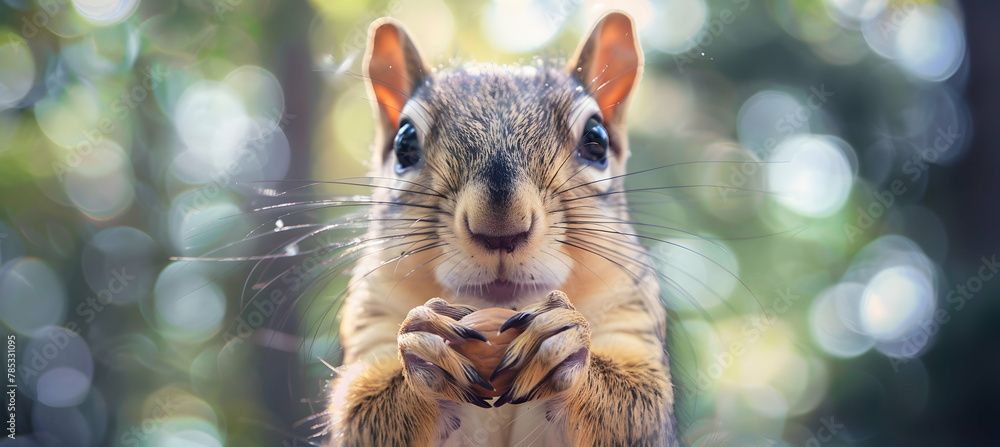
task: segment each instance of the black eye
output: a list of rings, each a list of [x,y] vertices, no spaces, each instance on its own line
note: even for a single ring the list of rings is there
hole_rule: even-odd
[[[403,121],[394,140],[394,151],[397,162],[395,166],[395,170],[397,174],[401,174],[408,169],[419,164],[422,160],[422,150],[419,143],[415,127],[408,121]]]
[[[607,166],[607,159],[609,143],[609,139],[607,131],[601,123],[600,118],[595,115],[588,120],[584,128],[583,135],[578,145],[577,150],[579,157],[583,159],[586,163],[602,168]]]

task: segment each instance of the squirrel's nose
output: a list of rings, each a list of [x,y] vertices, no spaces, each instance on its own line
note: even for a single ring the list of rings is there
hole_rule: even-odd
[[[498,222],[494,220],[490,222],[471,222],[466,217],[466,224],[472,240],[488,250],[503,250],[510,254],[527,240],[531,234],[534,218],[529,218],[520,222]]]
[[[472,233],[473,239],[488,250],[504,250],[508,253],[512,253],[517,247],[527,240],[530,233],[528,230],[517,234],[506,236],[489,236],[481,234]]]

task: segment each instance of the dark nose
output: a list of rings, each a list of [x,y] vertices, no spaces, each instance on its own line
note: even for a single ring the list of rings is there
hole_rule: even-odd
[[[474,240],[488,250],[504,250],[508,253],[512,253],[516,248],[527,240],[530,234],[530,230],[511,235],[499,236],[491,236],[483,234],[471,233]]]
[[[525,221],[517,222],[504,222],[504,219],[490,219],[490,223],[479,222],[471,223],[466,218],[466,225],[472,240],[488,250],[492,251],[501,250],[511,253],[526,242],[532,232],[533,220],[529,218]]]

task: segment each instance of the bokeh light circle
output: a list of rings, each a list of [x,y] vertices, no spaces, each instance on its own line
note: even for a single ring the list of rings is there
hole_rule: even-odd
[[[749,98],[741,105],[737,117],[737,128],[740,141],[744,148],[760,160],[766,160],[780,142],[790,135],[810,132],[809,115],[803,119],[799,119],[795,116],[797,111],[804,108],[793,96],[787,93],[773,90],[767,90],[756,93]]]
[[[407,0],[406,4],[390,2],[390,11],[394,17],[407,25],[415,41],[420,42],[421,56],[430,59],[436,59],[440,56],[450,55],[454,54],[449,50],[454,45],[456,25],[454,15],[448,4],[440,0]],[[395,3],[400,8],[392,8]]]
[[[111,26],[122,22],[128,19],[136,10],[140,2],[139,0],[72,0],[73,5],[79,14],[85,19],[94,24],[101,26]]]
[[[823,350],[834,356],[844,358],[854,357],[866,352],[875,345],[875,340],[860,331],[860,311],[864,288],[863,284],[847,282],[842,282],[828,288],[819,294],[813,302],[809,314],[810,329],[814,338]]]
[[[661,286],[667,295],[672,297],[666,304],[675,309],[702,310],[723,304],[737,286],[740,268],[738,261],[731,249],[721,241],[706,237],[702,239],[686,239],[676,238],[666,239],[651,248],[650,253],[660,275]]]
[[[252,138],[262,138],[267,136],[279,126],[284,115],[284,94],[280,84],[273,74],[261,67],[248,65],[239,67],[228,74],[221,83],[226,86],[239,97],[246,113],[253,122],[249,130]]]
[[[779,145],[769,159],[768,176],[769,190],[775,193],[779,202],[800,214],[810,217],[824,217],[836,212],[846,201],[853,185],[854,174],[850,160],[844,152],[843,146],[823,136],[805,135],[790,138]]]
[[[837,12],[854,20],[868,20],[877,16],[885,9],[888,4],[888,0],[824,0],[827,6],[831,8]]]
[[[169,265],[161,272],[156,282],[154,292],[154,321],[161,334],[177,340],[202,341],[214,335],[221,327],[226,307],[226,301],[224,293],[212,279],[204,275],[197,265],[186,262],[178,262]]]
[[[764,385],[766,386],[756,386],[745,388],[741,394],[746,404],[752,409],[758,413],[773,419],[784,419],[788,412],[788,403],[782,393],[773,387]]]
[[[844,275],[844,281],[850,281],[865,284],[886,268],[903,265],[913,267],[928,277],[932,276],[936,268],[933,263],[924,253],[921,247],[912,240],[902,235],[890,234],[878,238],[868,244],[857,254],[848,270]]]
[[[583,12],[580,16],[579,29],[586,29],[591,26],[606,13],[613,10],[625,11],[632,16],[636,28],[643,36],[643,31],[653,25],[656,18],[656,5],[650,0],[620,0],[610,3],[599,0],[586,0],[579,6],[578,10]],[[562,6],[562,12],[568,14],[576,13],[574,9],[557,3],[557,8]]]
[[[482,26],[487,37],[493,45],[511,52],[524,52],[532,50],[546,43],[555,36],[565,16],[553,15],[539,2],[524,0],[502,1],[496,0],[491,2],[482,16]]]
[[[957,71],[965,56],[965,39],[963,30],[958,20],[949,10],[935,4],[923,4],[915,7],[902,22],[895,38],[895,53],[898,63],[916,76],[929,81],[942,81],[949,78]]]
[[[253,182],[278,180],[285,177],[291,164],[291,153],[289,141],[285,133],[280,127],[265,136],[249,139],[246,143],[245,147],[240,156],[235,162],[236,168],[226,174],[231,176],[231,181],[234,185],[246,185],[246,189],[253,189],[257,187]]]
[[[42,374],[38,380],[38,400],[46,405],[59,407],[75,405],[83,400],[89,390],[90,378],[76,369],[64,367],[56,367]]]
[[[218,428],[210,422],[200,418],[184,416],[170,418],[164,421],[155,435],[153,444],[157,447],[223,447],[223,437]]]
[[[94,365],[89,346],[79,334],[62,327],[48,326],[37,331],[25,348],[21,351],[19,375],[18,379],[24,384],[22,391],[35,398],[40,402],[51,407],[64,407],[75,406],[83,402],[89,392],[94,372]]]
[[[130,207],[135,196],[130,159],[119,144],[106,139],[86,148],[71,149],[74,153],[69,154],[67,166],[68,172],[64,173],[64,188],[66,194],[77,208],[89,218],[98,221],[110,220],[121,215]]]
[[[108,228],[100,231],[90,239],[81,256],[81,264],[85,280],[100,299],[119,305],[135,302],[151,292],[157,272],[156,265],[159,256],[159,248],[150,236],[135,228],[125,226]]]
[[[739,391],[751,408],[759,414],[775,419],[784,419],[791,410],[792,405],[803,399],[807,389],[816,384],[809,382],[816,379],[810,372],[809,362],[794,350],[789,340],[782,333],[790,329],[777,319],[765,330],[756,329],[746,318],[730,319],[724,327],[729,335],[722,337],[741,344],[742,351],[733,350],[733,344],[729,344],[729,352],[735,359],[733,365],[724,377],[727,386]],[[718,356],[716,362],[722,364],[722,360]],[[747,335],[755,332],[756,336]]]
[[[271,74],[257,67],[245,66],[231,71],[226,82],[197,81],[185,89],[174,107],[174,123],[184,144],[171,165],[171,172],[184,182],[194,184],[207,184],[212,198],[237,181],[282,178],[287,170],[290,157],[287,141],[280,127],[284,116],[283,93]],[[261,89],[259,97],[255,96],[255,89]]]
[[[894,340],[906,334],[934,313],[935,307],[933,284],[924,273],[910,266],[895,266],[886,269],[876,275],[866,287],[861,304],[861,325],[867,334],[879,340],[886,341]]]
[[[56,325],[63,320],[67,304],[62,282],[45,262],[31,258],[26,258],[19,261],[6,264],[0,269],[0,303],[0,319],[9,327],[23,334],[33,335],[44,327]]]
[[[173,114],[175,126],[180,137],[187,149],[204,168],[214,172],[224,170],[229,164],[237,159],[252,126],[252,121],[238,92],[228,85],[210,81],[199,81],[188,87],[177,101]]]
[[[0,66],[0,111],[13,107],[19,103],[31,89],[34,84],[36,66],[31,51],[22,38],[8,31],[11,37],[7,38],[7,42],[0,46],[0,60],[4,61]]]
[[[657,5],[651,25],[642,31],[647,42],[657,49],[666,53],[677,54],[687,52],[700,45],[710,46],[709,38],[713,40],[721,36],[721,30],[711,34],[707,28],[709,20],[709,8],[704,0],[674,0]]]
[[[130,111],[136,103],[143,101],[150,92],[136,93],[131,90],[146,88],[148,90],[153,88],[151,83],[156,81],[148,73],[149,67],[135,67],[135,63],[139,55],[143,40],[136,26],[125,25],[92,30],[85,38],[63,48],[60,54],[61,58],[73,72],[88,74],[93,80],[109,76],[114,76],[124,70],[133,70],[141,76],[124,92],[131,93],[135,102],[122,102],[112,103],[112,108],[116,108],[115,113],[119,113],[123,110],[115,107],[122,105]],[[123,84],[115,88],[127,88]]]
[[[218,185],[182,194],[175,198],[171,206],[169,221],[169,230],[171,240],[178,251],[187,255],[204,256],[207,249],[218,248],[217,243],[221,241],[233,242],[233,239],[227,239],[246,227],[246,222],[239,217],[244,213],[238,206],[230,202],[223,194],[223,190]]]
[[[892,234],[880,237],[867,245],[857,254],[842,280],[866,285],[861,298],[857,303],[857,324],[851,328],[876,340],[876,350],[892,357],[916,357],[929,347],[933,337],[937,304],[938,268],[915,242],[902,235]],[[841,310],[848,314],[853,314],[854,310]]]
[[[220,190],[232,188],[255,191],[258,186],[252,183],[259,181],[274,181],[285,177],[291,164],[291,152],[288,139],[282,128],[277,128],[265,136],[245,139],[239,143],[228,166],[224,168],[216,168],[202,163],[197,152],[186,150],[177,155],[171,165],[171,173],[179,180],[189,184],[204,185],[204,190],[211,190],[214,197]],[[248,136],[252,135],[253,131]]]
[[[34,114],[39,127],[48,138],[59,146],[76,150],[96,141],[101,133],[98,123],[99,121],[101,101],[94,87],[81,83],[68,83],[70,84],[49,87],[48,95],[35,103]],[[72,152],[67,152],[68,158]]]
[[[223,447],[218,438],[207,432],[193,429],[187,429],[172,433],[167,435],[158,442],[158,447],[191,447],[195,446],[206,447]]]

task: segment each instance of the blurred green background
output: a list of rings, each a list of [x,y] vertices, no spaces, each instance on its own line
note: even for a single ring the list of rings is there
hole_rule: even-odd
[[[337,229],[327,238],[294,238],[296,225],[327,221],[344,212],[310,207],[306,202],[367,189],[301,183],[364,176],[374,124],[359,68],[369,22],[387,14],[406,22],[428,62],[442,69],[468,60],[528,65],[566,57],[602,10],[621,7],[635,16],[646,57],[644,80],[629,112],[633,169],[692,162],[629,177],[629,195],[663,279],[664,302],[672,311],[671,349],[680,400],[677,411],[686,445],[1000,445],[991,423],[999,413],[1000,362],[995,315],[997,237],[996,70],[996,5],[991,1],[875,0],[503,0],[492,1],[4,0],[0,5],[0,329],[14,353],[17,440],[0,439],[0,446],[77,446],[310,445],[311,423],[302,419],[321,410],[323,384],[338,361],[335,310],[348,276],[332,245],[358,235],[360,228]],[[261,208],[295,202],[301,214]],[[247,255],[283,255],[258,263]]]

